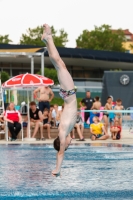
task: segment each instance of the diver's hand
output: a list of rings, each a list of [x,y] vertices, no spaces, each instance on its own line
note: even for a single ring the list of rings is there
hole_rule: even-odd
[[[59,177],[60,176],[61,178],[61,173],[56,170],[53,170],[52,172],[52,176],[55,177]]]
[[[60,171],[57,171],[56,169],[52,171],[53,176],[54,175],[56,175],[60,174]]]

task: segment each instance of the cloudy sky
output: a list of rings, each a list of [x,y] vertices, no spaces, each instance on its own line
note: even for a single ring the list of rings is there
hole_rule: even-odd
[[[18,44],[20,37],[22,33],[26,33],[26,29],[31,28],[35,28],[35,27],[44,23],[48,23],[51,27],[52,24],[56,30],[63,28],[68,34],[69,43],[67,43],[67,47],[75,47],[76,45],[75,39],[81,34],[84,29],[92,30],[94,27],[94,25],[99,26],[103,24],[107,24],[111,25],[113,29],[121,28],[124,29],[128,29],[133,33],[133,23],[132,16],[133,0],[0,0],[0,35],[8,34],[13,41],[13,43]]]

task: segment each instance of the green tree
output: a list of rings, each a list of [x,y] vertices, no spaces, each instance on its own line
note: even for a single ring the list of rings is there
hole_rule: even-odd
[[[105,24],[99,27],[95,26],[95,29],[89,32],[88,30],[83,30],[83,33],[76,39],[76,43],[78,48],[84,48],[96,50],[102,50],[115,51],[124,52],[125,50],[123,47],[122,42],[126,41],[125,40],[125,37],[123,31],[120,29],[116,30],[118,31],[113,31],[111,30],[111,26]]]
[[[130,48],[133,49],[133,44],[130,44]]]
[[[59,35],[57,35],[57,30],[56,32],[53,26],[51,27],[53,39],[56,46],[59,47],[65,47],[65,46],[68,41],[67,36],[68,38],[68,34],[63,30],[65,29],[60,29],[59,31]]]
[[[121,69],[110,69],[110,71],[115,71],[118,72],[123,70]]]
[[[53,80],[55,85],[59,83],[56,70],[54,69],[50,69],[45,67],[44,70],[44,75],[49,78]],[[39,74],[41,74],[40,70],[38,73]]]
[[[6,71],[2,71],[0,74],[1,74],[1,82],[3,83],[9,79],[10,78],[8,73]]]
[[[0,35],[0,43],[8,44],[9,43],[13,41],[9,39],[9,35],[3,35],[5,36]]]
[[[30,28],[28,29],[26,34],[22,34],[21,38],[20,39],[20,44],[26,44],[33,45],[44,46],[44,44],[41,40],[41,38],[43,31],[43,27],[41,26],[37,26],[36,28],[32,29]],[[59,35],[57,35],[57,31],[55,30],[53,26],[52,25],[51,29],[54,42],[56,46],[60,47],[64,47],[68,41],[67,36],[68,38],[68,34],[63,30],[65,29],[60,29],[59,31]]]

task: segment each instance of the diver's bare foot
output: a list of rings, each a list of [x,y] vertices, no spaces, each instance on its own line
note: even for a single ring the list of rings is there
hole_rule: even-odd
[[[51,37],[51,29],[49,25],[45,24],[43,25],[44,29],[43,34],[41,38],[42,41],[46,43],[47,42],[49,37]]]

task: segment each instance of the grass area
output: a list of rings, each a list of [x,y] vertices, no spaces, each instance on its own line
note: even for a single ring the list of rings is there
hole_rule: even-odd
[[[60,98],[54,97],[54,99],[49,103],[52,105],[57,104],[61,106],[62,105],[64,101]]]
[[[56,97],[50,102],[51,106],[53,104],[58,104],[60,106],[65,102],[60,98]],[[79,102],[83,99],[81,98],[77,98],[77,103],[79,108]]]

